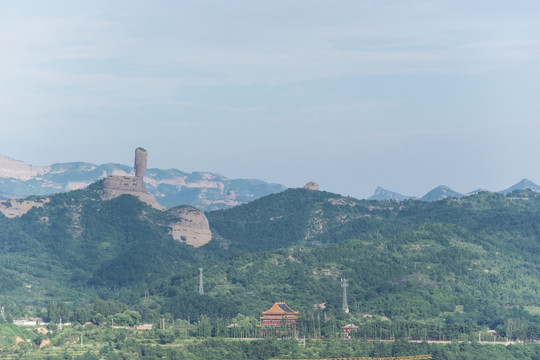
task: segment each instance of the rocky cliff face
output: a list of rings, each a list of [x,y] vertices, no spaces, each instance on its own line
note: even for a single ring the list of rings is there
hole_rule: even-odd
[[[51,171],[51,167],[44,167],[28,165],[23,162],[6,157],[0,155],[0,178],[9,178],[21,180],[25,181],[34,178],[41,176]]]
[[[139,147],[135,152],[135,161],[134,170],[135,176],[116,176],[114,175],[106,177],[103,182],[103,186],[104,192],[102,198],[105,200],[109,200],[118,196],[125,194],[136,196],[142,201],[155,208],[162,210],[163,208],[156,200],[153,195],[147,192],[143,177],[146,170],[147,156],[147,151]]]
[[[132,195],[138,197],[140,200],[157,209],[162,210],[164,209],[156,200],[153,195],[147,192],[144,186],[144,182],[132,176],[109,176],[103,180],[103,190],[102,200],[110,200],[124,194]]]
[[[174,220],[171,225],[171,234],[175,240],[197,247],[207,244],[211,240],[212,236],[210,229],[208,220],[203,212],[191,206],[180,206],[169,210],[168,213],[172,216]]]

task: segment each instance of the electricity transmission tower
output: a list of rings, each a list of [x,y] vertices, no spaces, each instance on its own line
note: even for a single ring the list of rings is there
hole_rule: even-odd
[[[200,295],[204,294],[203,283],[203,268],[201,268],[203,267],[199,268],[200,274],[199,293]]]
[[[343,289],[343,310],[345,313],[349,313],[349,309],[347,301],[347,295],[346,291],[348,286],[348,280],[342,278],[341,281],[341,285]]]

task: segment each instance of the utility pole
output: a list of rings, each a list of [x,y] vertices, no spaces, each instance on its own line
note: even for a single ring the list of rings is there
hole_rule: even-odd
[[[341,285],[343,289],[343,310],[345,313],[349,313],[349,309],[347,301],[347,295],[346,290],[349,285],[348,284],[348,280],[343,278],[341,280]]]
[[[200,277],[199,290],[199,294],[203,295],[204,294],[203,283],[203,269],[201,266],[199,269],[200,273]]]
[[[6,321],[5,316],[5,309],[3,305],[1,307],[1,315],[3,319],[4,323]]]

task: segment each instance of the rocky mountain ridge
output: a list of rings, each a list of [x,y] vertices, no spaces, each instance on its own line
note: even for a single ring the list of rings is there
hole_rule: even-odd
[[[219,174],[207,172],[199,172],[187,173],[180,170],[149,168],[143,179],[148,191],[162,207],[167,209],[181,205],[189,205],[205,211],[224,209],[246,203],[267,195],[280,192],[286,189],[284,185],[266,182],[254,179],[229,179]],[[0,200],[20,199],[30,195],[44,195],[80,189],[108,176],[131,176],[135,173],[129,166],[111,163],[99,165],[83,162],[59,163],[48,166],[34,166],[0,155]],[[419,198],[423,201],[437,201],[449,197],[458,198],[475,194],[481,191],[489,191],[481,189],[464,194],[455,191],[447,186],[440,185]],[[417,196],[404,195],[378,186],[369,200],[389,201],[401,201],[418,198]],[[516,184],[498,192],[504,194],[517,190],[530,189],[540,193],[540,186],[527,179],[523,179]],[[318,190],[318,183],[310,182],[304,186],[313,190]]]
[[[123,195],[131,195],[157,210],[163,210],[163,208],[147,190],[144,181],[147,163],[147,150],[138,147],[135,151],[134,175],[111,175],[93,184],[91,192],[98,194],[101,200],[108,201],[119,197]],[[175,240],[197,247],[201,246],[209,242],[212,236],[207,218],[202,211],[192,207],[184,205],[171,209],[168,213],[171,222],[169,232]],[[20,218],[34,208],[43,208],[45,204],[49,204],[52,198],[42,197],[37,197],[33,199],[14,199],[0,202],[0,213],[9,218]]]
[[[152,194],[161,206],[168,209],[180,205],[189,205],[205,211],[223,209],[245,203],[269,194],[283,191],[286,186],[254,179],[229,179],[220,174],[208,172],[197,172],[189,173],[174,169],[164,169],[148,168],[144,176],[147,191]],[[112,163],[99,165],[83,162],[61,163],[45,166],[35,166],[0,155],[0,199],[5,199],[21,198],[32,195],[46,195],[80,189],[109,176],[134,176],[133,168],[125,165]]]

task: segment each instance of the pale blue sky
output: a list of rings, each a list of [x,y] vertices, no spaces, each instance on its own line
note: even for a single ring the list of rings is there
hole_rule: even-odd
[[[0,1],[0,154],[36,165],[75,161],[132,164],[134,148],[141,146],[149,150],[149,167],[218,172],[230,178],[256,178],[296,188],[313,179],[325,190],[358,197],[369,197],[377,185],[408,195],[422,195],[441,183],[463,193],[482,188],[496,191],[507,187],[525,177],[540,184],[540,1],[337,0],[267,1]]]

